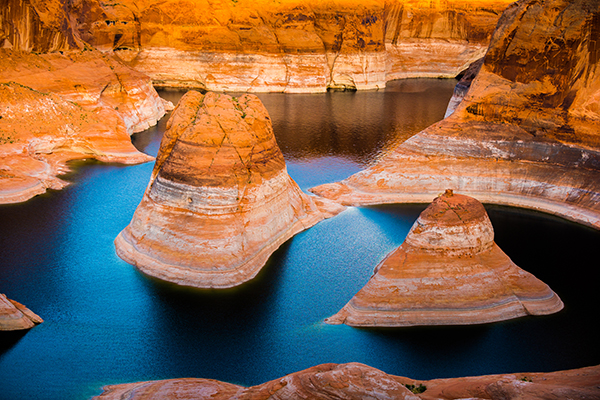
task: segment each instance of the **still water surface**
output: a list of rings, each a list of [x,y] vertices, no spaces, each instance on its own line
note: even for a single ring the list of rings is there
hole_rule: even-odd
[[[205,377],[251,386],[321,363],[362,362],[390,373],[421,379],[522,371],[546,371],[600,364],[597,285],[600,275],[596,256],[600,233],[544,214],[486,205],[496,231],[496,241],[516,263],[548,283],[565,302],[565,310],[553,316],[527,318],[481,326],[375,330],[325,325],[322,320],[338,311],[367,281],[375,265],[402,241],[424,205],[402,205],[353,208],[294,237],[276,251],[258,277],[240,288],[222,291],[185,289],[148,278],[115,256],[113,239],[129,222],[147,184],[153,165],[123,166],[90,162],[74,164],[74,172],[65,177],[73,184],[63,190],[39,196],[23,204],[0,206],[0,291],[37,312],[46,321],[23,335],[0,335],[0,399],[86,399],[99,393],[105,384],[179,377]],[[278,143],[284,153],[290,174],[303,189],[323,183],[340,180],[365,167],[388,148],[442,118],[455,81],[410,80],[391,83],[385,91],[310,95],[263,94],[259,96],[271,114]],[[133,137],[135,145],[143,151],[156,155],[166,118],[156,127]],[[182,93],[166,91],[160,95],[176,101]]]

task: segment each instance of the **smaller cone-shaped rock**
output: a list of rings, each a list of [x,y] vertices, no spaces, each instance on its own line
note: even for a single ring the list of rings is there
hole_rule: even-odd
[[[444,194],[438,197],[422,213],[411,229],[403,244],[384,259],[376,268],[374,274],[364,288],[359,291],[341,311],[325,321],[334,324],[344,323],[353,326],[383,326],[394,327],[420,325],[456,325],[485,323],[510,319],[526,315],[541,315],[555,313],[563,308],[563,303],[549,287],[531,274],[517,267],[495,243],[492,225],[482,204],[473,198],[453,193],[449,190]]]
[[[245,95],[237,99],[228,95],[190,91],[181,100],[170,119],[157,158],[150,184],[130,223],[115,240],[118,255],[144,272],[158,278],[183,285],[204,288],[224,288],[236,286],[254,277],[277,248],[295,234],[325,218],[310,197],[303,193],[287,172],[283,156],[276,143],[268,113],[258,98],[253,95]]]
[[[29,329],[43,322],[42,318],[41,318],[23,305],[13,300],[7,298],[5,294],[0,294],[0,331],[8,331]]]

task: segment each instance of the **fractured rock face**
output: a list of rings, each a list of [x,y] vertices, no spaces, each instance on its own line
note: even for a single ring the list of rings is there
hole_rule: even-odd
[[[374,274],[364,288],[359,291],[341,311],[325,321],[334,324],[343,323],[354,326],[379,326],[394,327],[420,325],[461,325],[493,322],[528,315],[543,315],[558,312],[563,308],[563,303],[549,287],[529,273],[517,267],[493,241],[493,228],[482,204],[472,198],[447,191],[444,195],[438,197],[422,212],[401,246],[385,258],[377,267]]]
[[[43,322],[42,319],[23,305],[13,300],[8,299],[4,294],[0,294],[0,331],[7,331],[29,329]]]
[[[406,202],[428,202],[437,193],[449,188],[474,196],[485,202],[531,208],[555,214],[600,229],[600,77],[598,41],[600,2],[584,0],[553,0],[544,2],[519,1],[510,6],[501,17],[482,66],[461,103],[449,117],[419,133],[389,152],[374,165],[339,183],[324,185],[310,190],[318,194],[348,205]]]
[[[257,96],[245,95],[238,99],[210,92],[205,95],[190,90],[181,100],[169,121],[159,152],[150,184],[128,227],[121,232],[115,241],[118,255],[147,274],[179,284],[204,288],[224,288],[238,285],[254,277],[277,248],[295,234],[313,225],[324,218],[311,198],[304,194],[287,173],[284,158],[276,143],[269,116]]]

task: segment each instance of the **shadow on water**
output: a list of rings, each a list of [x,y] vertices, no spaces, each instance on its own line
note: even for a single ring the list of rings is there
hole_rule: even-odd
[[[17,331],[4,331],[0,332],[0,358],[9,350],[19,342],[30,330],[19,330]]]

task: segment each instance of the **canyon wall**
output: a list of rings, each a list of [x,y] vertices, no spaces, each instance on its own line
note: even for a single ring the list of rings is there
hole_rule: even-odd
[[[546,373],[520,373],[419,381],[409,378],[391,375],[363,364],[355,363],[346,364],[323,364],[290,374],[278,379],[248,388],[209,379],[189,378],[142,382],[107,386],[102,394],[93,399],[98,400],[155,400],[167,398],[175,398],[183,400],[217,400],[236,399],[240,400],[275,399],[402,399],[410,400],[443,399],[447,400],[472,399],[504,400],[533,399],[539,400],[565,398],[574,400],[595,399],[600,398],[600,366]]]
[[[600,30],[600,0],[550,0],[542,4],[536,1],[518,1],[507,9],[500,20],[480,70],[460,103],[449,117],[414,136],[387,153],[371,167],[354,175],[339,183],[313,188],[314,192],[348,205],[394,202],[429,202],[447,187],[474,197],[481,201],[542,210],[600,229],[600,76],[598,39]]]
[[[19,302],[9,299],[4,294],[0,294],[0,331],[12,331],[29,329],[43,322],[42,318],[41,318]]]
[[[58,1],[3,0],[0,12],[0,134],[0,204],[24,201],[51,188],[59,189],[67,183],[56,177],[68,169],[67,162],[74,159],[91,158],[107,162],[136,163],[148,161],[153,158],[137,151],[131,143],[129,135],[154,125],[165,113],[170,104],[160,99],[147,76],[125,65],[111,54],[103,54],[82,41],[71,27],[71,15],[66,3]]]
[[[103,51],[113,51],[123,60],[151,77],[155,85],[200,88],[217,91],[286,92],[321,92],[327,89],[370,89],[383,88],[388,80],[409,77],[453,77],[484,54],[499,15],[510,2],[506,0],[450,1],[397,0],[393,1],[373,0],[366,1],[340,0],[331,2],[286,0],[224,0],[205,2],[186,0],[151,1],[128,0],[114,4],[103,3],[96,0],[83,0],[76,3],[72,11],[73,21],[81,38]]]

